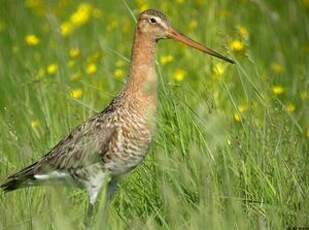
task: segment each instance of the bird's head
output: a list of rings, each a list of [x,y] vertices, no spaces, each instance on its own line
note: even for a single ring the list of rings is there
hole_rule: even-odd
[[[161,12],[157,10],[152,9],[148,9],[140,14],[138,19],[137,26],[137,31],[158,42],[161,39],[173,39],[182,43],[186,44],[186,45],[199,50],[212,56],[214,56],[230,63],[234,63],[234,61],[199,43],[194,41],[188,37],[176,31],[170,24],[166,16]]]

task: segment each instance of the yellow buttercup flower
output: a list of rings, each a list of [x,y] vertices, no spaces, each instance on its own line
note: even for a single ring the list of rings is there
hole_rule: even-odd
[[[238,31],[239,29],[239,33],[242,38],[247,39],[249,37],[249,33],[247,29],[245,29],[247,28],[243,26],[239,26]]]
[[[278,75],[283,73],[284,72],[284,68],[281,64],[277,63],[272,63],[271,65],[271,69],[272,73],[276,74]]]
[[[113,74],[113,76],[117,79],[121,79],[125,76],[125,72],[121,69],[116,69]]]
[[[89,4],[87,3],[84,3],[80,4],[76,12],[73,13],[70,18],[70,21],[73,25],[78,27],[83,25],[89,21],[92,11],[93,7]]]
[[[83,93],[84,92],[80,89],[75,89],[70,92],[70,97],[74,99],[80,99],[82,97]]]
[[[60,32],[62,36],[66,37],[73,33],[74,29],[74,27],[72,23],[68,21],[64,22],[60,25]]]
[[[86,72],[88,75],[92,75],[96,73],[97,71],[97,67],[95,63],[89,63],[86,68]]]
[[[272,90],[273,94],[278,96],[284,93],[284,88],[280,85],[276,85],[272,87]]]
[[[231,50],[236,52],[240,52],[244,51],[245,47],[245,44],[239,40],[235,40],[231,42],[230,42],[229,46]]]
[[[163,65],[170,63],[174,60],[174,57],[171,55],[163,55],[165,56],[161,56],[160,59],[160,63]]]
[[[47,66],[47,73],[50,75],[55,75],[58,71],[58,65],[54,63],[50,64]]]
[[[25,41],[28,46],[35,46],[39,44],[40,40],[36,35],[32,34],[31,35],[27,35],[25,38]]]
[[[34,129],[38,128],[39,124],[39,121],[37,120],[32,120],[31,123],[31,127]]]
[[[221,63],[218,63],[213,67],[212,72],[214,73],[215,77],[219,77],[223,75],[225,71],[226,66],[225,65]]]
[[[173,79],[176,81],[183,81],[187,73],[186,71],[181,69],[177,69],[174,74]]]
[[[80,49],[78,48],[74,48],[70,49],[69,53],[69,57],[73,59],[75,59],[79,57],[80,55]]]
[[[241,123],[241,117],[239,113],[234,113],[233,117],[235,122],[239,123],[240,121]]]
[[[296,110],[296,106],[292,103],[288,103],[290,104],[287,104],[286,109],[287,112],[291,113],[295,111]]]

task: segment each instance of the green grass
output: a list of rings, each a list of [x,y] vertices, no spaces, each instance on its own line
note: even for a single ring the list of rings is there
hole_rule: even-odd
[[[29,164],[44,154],[74,127],[97,111],[102,110],[123,85],[125,80],[113,77],[115,69],[127,70],[135,22],[132,15],[137,15],[138,9],[147,6],[160,9],[168,15],[174,27],[203,43],[235,59],[238,65],[224,65],[224,73],[218,77],[214,70],[222,62],[170,41],[159,42],[158,53],[159,97],[160,103],[157,131],[149,153],[144,163],[122,181],[110,209],[109,221],[110,229],[285,229],[289,227],[309,227],[309,136],[308,87],[309,83],[308,42],[308,1],[225,0],[215,1],[184,1],[181,5],[174,1],[117,1],[113,4],[106,1],[88,1],[92,6],[100,10],[102,15],[96,10],[87,22],[65,38],[59,32],[61,23],[70,19],[70,15],[77,9],[80,1],[35,1],[1,0],[0,25],[0,182],[9,174]],[[86,193],[75,189],[46,187],[25,189],[8,194],[0,193],[0,229],[81,229],[87,204]],[[79,47],[81,54],[72,68],[68,66],[70,48]],[[229,48],[230,42],[239,39],[246,46],[242,52],[235,52]],[[30,34],[35,34],[40,40],[39,44],[31,47],[26,44],[24,38]],[[97,67],[97,72],[90,76],[86,73],[87,60],[92,58]],[[175,81],[174,76],[177,68],[187,72],[184,81]],[[49,75],[45,70],[50,63],[57,63],[59,70],[53,75]],[[160,64],[160,57],[172,54],[174,60],[166,65]],[[72,99],[70,91],[81,88],[83,95],[78,99]],[[247,27],[249,38],[240,37],[239,26]],[[276,96],[272,90],[278,84],[285,92]],[[80,74],[80,79],[73,81],[69,79],[75,74]],[[286,108],[291,103],[296,110],[288,112]],[[29,6],[33,2],[43,2],[43,5]],[[100,54],[102,58],[93,58],[94,53]],[[274,67],[274,62],[279,64],[279,70]],[[244,105],[249,108],[243,112]]]

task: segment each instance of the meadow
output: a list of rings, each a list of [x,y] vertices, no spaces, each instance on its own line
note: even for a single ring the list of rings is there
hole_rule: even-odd
[[[156,8],[167,14],[173,26],[185,34],[235,60],[236,65],[230,65],[169,40],[159,42],[157,57],[157,72],[160,80],[159,89],[159,116],[156,135],[144,163],[121,181],[109,211],[108,229],[286,229],[290,227],[309,227],[309,58],[309,0],[172,0],[168,1],[146,0],[85,1],[61,0],[0,0],[0,183],[8,175],[37,160],[78,124],[103,109],[124,85],[128,67],[136,17],[138,13],[148,8]],[[0,229],[82,229],[87,205],[87,194],[81,190],[59,187],[40,187],[20,190],[6,194],[0,191]],[[99,212],[95,229],[104,228]]]

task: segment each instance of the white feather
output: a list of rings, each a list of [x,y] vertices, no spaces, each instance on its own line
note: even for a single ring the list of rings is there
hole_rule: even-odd
[[[69,174],[65,172],[64,172],[55,171],[51,172],[47,174],[38,174],[34,175],[34,178],[38,180],[43,180],[58,179],[62,179],[66,178],[70,176]]]

